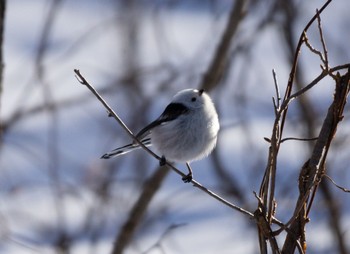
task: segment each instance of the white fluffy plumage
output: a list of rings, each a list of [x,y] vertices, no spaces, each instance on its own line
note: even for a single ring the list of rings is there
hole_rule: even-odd
[[[168,162],[183,162],[187,163],[204,158],[212,152],[216,145],[218,132],[220,127],[217,113],[214,105],[209,95],[202,90],[192,89],[186,89],[177,93],[161,115],[154,121],[141,130],[136,136],[140,140],[147,146],[152,145]],[[101,158],[106,159],[124,154],[141,147],[137,143],[133,143],[128,145],[115,149],[108,153],[104,154]]]

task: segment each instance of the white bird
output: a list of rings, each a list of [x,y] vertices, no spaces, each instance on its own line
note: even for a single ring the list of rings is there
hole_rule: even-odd
[[[141,130],[136,136],[144,145],[148,146],[153,145],[156,151],[162,154],[162,160],[159,165],[164,165],[165,161],[172,162],[185,162],[189,170],[189,174],[182,179],[186,182],[192,181],[192,172],[188,163],[201,159],[209,155],[216,146],[218,132],[220,127],[217,113],[214,105],[209,95],[202,90],[190,89],[186,89],[177,93],[161,115],[155,120]],[[106,159],[127,153],[141,147],[135,142],[115,149],[103,155],[101,158]]]

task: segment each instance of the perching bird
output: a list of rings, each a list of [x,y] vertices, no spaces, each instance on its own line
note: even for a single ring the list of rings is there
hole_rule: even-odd
[[[156,151],[162,154],[162,158],[161,165],[165,165],[165,161],[172,162],[182,162],[187,164],[190,173],[182,179],[186,182],[192,181],[192,172],[188,163],[205,157],[210,154],[216,145],[218,132],[220,127],[217,113],[213,103],[209,95],[202,90],[190,89],[186,89],[177,93],[161,115],[154,121],[142,129],[136,136],[144,145],[148,146],[153,145]],[[135,142],[105,153],[101,158],[106,159],[124,154],[141,147]]]

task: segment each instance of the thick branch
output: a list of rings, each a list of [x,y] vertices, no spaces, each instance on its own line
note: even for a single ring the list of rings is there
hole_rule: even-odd
[[[239,24],[243,18],[245,14],[245,6],[246,0],[237,0],[232,8],[226,28],[214,55],[213,59],[208,69],[204,75],[200,87],[208,91],[215,87],[223,75],[224,71],[226,67],[231,46],[232,39],[234,35],[237,30]]]
[[[4,66],[3,57],[3,41],[5,18],[6,2],[5,0],[1,0],[0,3],[0,94],[1,96],[2,89],[3,71]]]
[[[304,210],[306,203],[311,191],[319,182],[325,172],[323,172],[326,159],[331,143],[334,137],[339,123],[343,117],[343,112],[349,91],[350,81],[350,71],[337,79],[336,85],[334,99],[328,110],[328,112],[324,121],[318,138],[315,145],[311,156],[301,171],[299,181],[299,191],[300,191],[296,207],[292,220],[282,251],[282,253],[294,253],[297,244],[296,240],[302,238],[304,227],[305,224],[300,224],[308,218],[305,218],[306,214]],[[309,204],[310,207],[313,204]],[[310,210],[309,206],[308,210]]]
[[[158,168],[149,179],[145,183],[141,194],[138,199],[129,213],[129,217],[128,218],[122,227],[116,239],[115,243],[113,247],[112,254],[122,254],[125,248],[131,241],[137,226],[138,226],[144,215],[146,211],[149,204],[160,187],[163,181],[169,172],[169,168],[159,167]]]

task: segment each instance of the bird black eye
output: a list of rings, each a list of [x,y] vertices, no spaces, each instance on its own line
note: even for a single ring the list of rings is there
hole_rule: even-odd
[[[192,97],[191,100],[193,102],[197,101],[196,100],[196,97]]]

